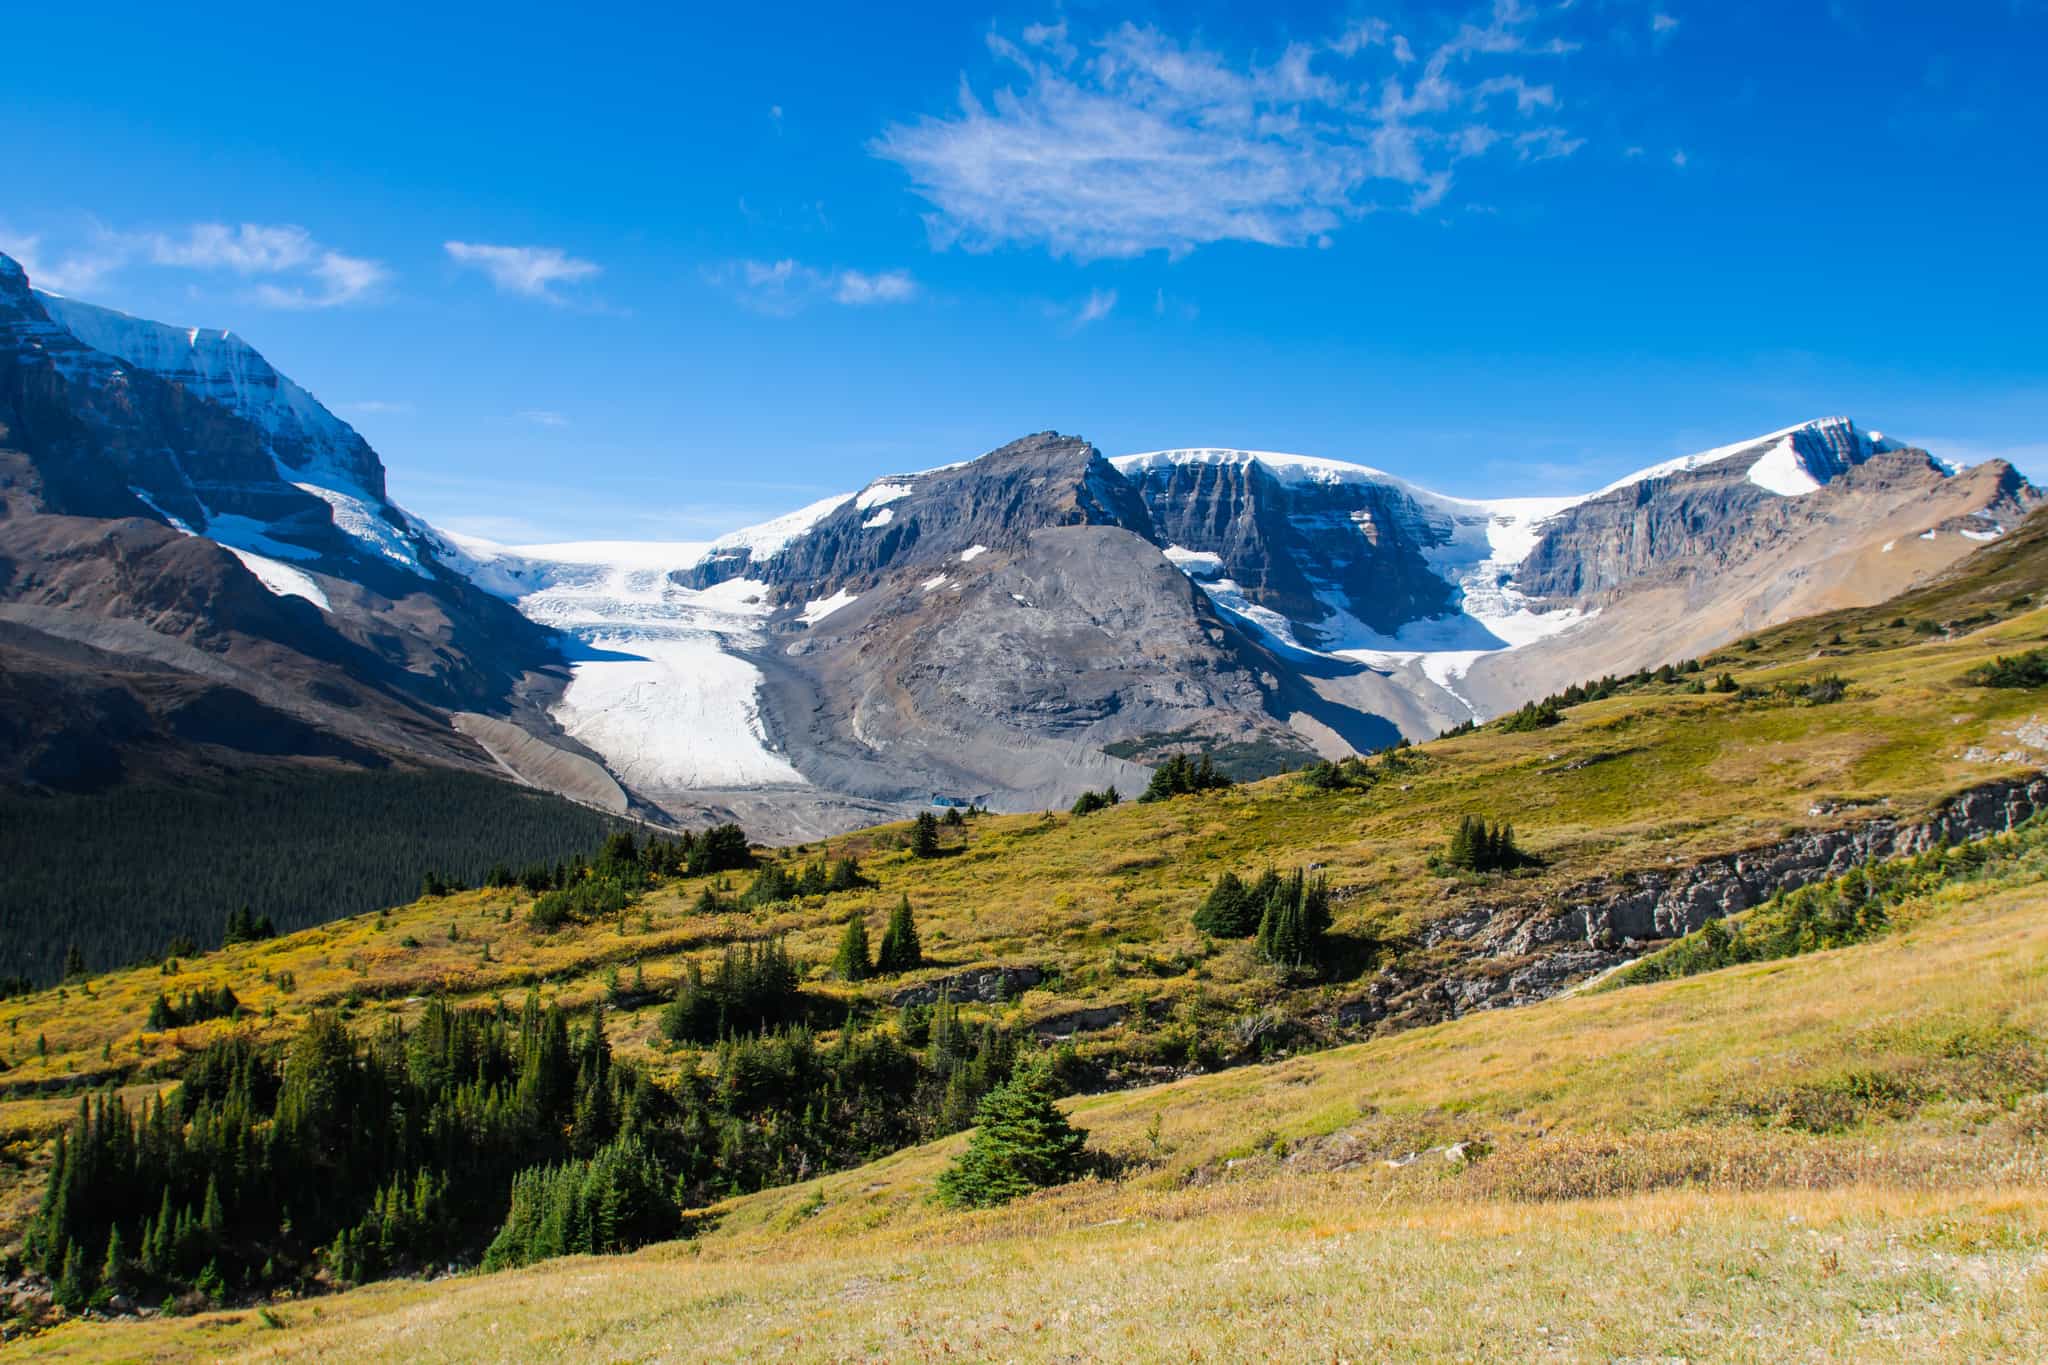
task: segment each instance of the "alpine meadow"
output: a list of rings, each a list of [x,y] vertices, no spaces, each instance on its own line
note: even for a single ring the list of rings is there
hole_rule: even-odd
[[[141,6],[12,16],[21,62],[0,105],[14,191],[0,202],[0,1354],[11,1360],[2032,1361],[2048,1358],[2048,516],[2039,178],[2013,174],[2048,130],[2038,6],[1898,17],[1879,6],[1460,0],[1383,9],[1207,0],[1194,7],[716,11],[421,7],[195,27]]]

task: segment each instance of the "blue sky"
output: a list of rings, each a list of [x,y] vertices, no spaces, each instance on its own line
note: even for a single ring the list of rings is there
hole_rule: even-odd
[[[196,21],[156,4],[17,7],[0,122],[9,163],[0,244],[61,291],[171,322],[234,328],[360,428],[384,455],[398,499],[441,524],[502,538],[701,538],[889,472],[949,462],[1045,427],[1086,435],[1110,454],[1184,444],[1242,445],[1362,460],[1454,494],[1573,492],[1664,457],[1836,411],[1964,459],[2002,453],[2048,476],[2048,270],[2045,263],[2048,6],[2039,0],[1953,0],[1945,5],[1668,0],[1471,5],[742,6],[714,12],[501,4],[421,18],[408,6],[277,6],[260,24]]]

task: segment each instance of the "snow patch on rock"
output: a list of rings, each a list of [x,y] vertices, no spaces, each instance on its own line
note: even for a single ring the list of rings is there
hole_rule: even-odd
[[[859,597],[849,591],[843,589],[829,597],[808,602],[799,616],[807,625],[814,625],[857,601]]]
[[[264,587],[277,596],[302,598],[324,611],[333,611],[329,599],[311,576],[299,569],[271,558],[229,545],[224,545]]]

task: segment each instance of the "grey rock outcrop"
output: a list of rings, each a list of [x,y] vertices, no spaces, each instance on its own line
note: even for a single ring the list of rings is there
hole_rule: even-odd
[[[2048,808],[2048,776],[1979,786],[1946,802],[1925,818],[1908,819],[1887,815],[1809,832],[1679,869],[1643,871],[1620,879],[1598,879],[1575,886],[1536,906],[1479,906],[1434,924],[1421,936],[1425,947],[1461,941],[1469,947],[1468,967],[1440,983],[1452,1014],[1538,1000],[1639,956],[1642,943],[1680,938],[1712,920],[1753,907],[1776,895],[1877,862],[2003,833]],[[1392,981],[1348,1008],[1359,1022],[1381,1017],[1404,983]]]
[[[1046,979],[1043,970],[1035,966],[1003,966],[975,969],[956,973],[900,990],[891,997],[891,1003],[899,1008],[934,1004],[943,996],[957,1002],[1000,1003],[1020,995]]]

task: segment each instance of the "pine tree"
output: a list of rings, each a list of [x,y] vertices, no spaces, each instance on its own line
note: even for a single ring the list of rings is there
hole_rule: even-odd
[[[69,1311],[76,1312],[84,1307],[91,1292],[91,1287],[78,1245],[73,1242],[66,1245],[62,1260],[62,1268],[54,1289],[53,1298]]]
[[[209,1239],[218,1244],[225,1231],[225,1219],[217,1179],[210,1176],[205,1191],[201,1227]]]
[[[1446,862],[1454,868],[1469,869],[1474,866],[1473,829],[1476,819],[1468,815],[1462,819],[1453,831],[1446,854]]]
[[[1050,1069],[1042,1063],[1022,1063],[1008,1084],[988,1093],[976,1110],[977,1129],[963,1154],[938,1178],[937,1198],[952,1206],[985,1207],[1000,1204],[1030,1192],[1076,1179],[1086,1169],[1085,1132],[1074,1127],[1056,1105]]]
[[[67,946],[63,967],[63,977],[68,980],[84,977],[87,970],[82,954],[77,944],[73,942]]]
[[[875,969],[882,974],[895,974],[913,970],[922,965],[921,945],[908,898],[905,894],[892,912],[880,943]]]
[[[834,971],[843,981],[856,982],[867,979],[874,971],[864,917],[857,911],[849,916],[835,959]]]
[[[920,858],[932,858],[940,852],[938,821],[927,809],[918,815],[911,836],[911,853]]]
[[[127,1253],[118,1222],[111,1229],[107,1248],[101,1272],[101,1283],[109,1287],[118,1287],[125,1279],[129,1270]]]
[[[1331,920],[1326,886],[1320,878],[1310,883],[1299,869],[1287,881],[1278,883],[1266,900],[1256,939],[1258,956],[1288,971],[1314,967],[1322,961]]]

